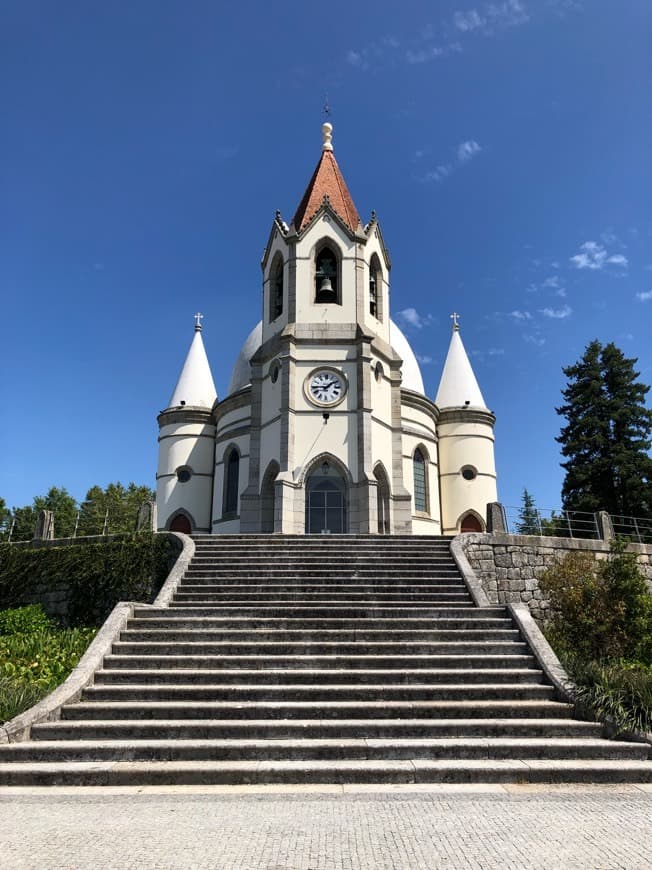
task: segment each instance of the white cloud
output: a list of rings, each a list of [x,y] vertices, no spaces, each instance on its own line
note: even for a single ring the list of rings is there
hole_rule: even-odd
[[[361,53],[352,49],[347,52],[346,58],[347,62],[351,65],[357,67],[365,69],[367,66],[366,62],[365,62]]]
[[[547,278],[542,282],[541,287],[544,288],[558,288],[560,285],[560,280],[559,276],[555,275]]]
[[[547,308],[541,309],[541,313],[546,317],[553,319],[564,319],[568,317],[572,314],[572,308],[565,304],[562,308],[558,309]]]
[[[567,292],[565,288],[561,287],[556,290],[556,291],[555,295],[561,298],[565,298],[567,296]]]
[[[445,49],[438,45],[432,45],[422,49],[408,49],[405,54],[406,60],[409,64],[421,64],[441,57],[446,53]]]
[[[430,356],[426,355],[415,354],[416,358],[420,364],[427,365],[433,363],[434,359]]]
[[[648,291],[636,292],[636,298],[641,302],[646,302],[652,300],[652,290]]]
[[[486,36],[491,36],[498,30],[523,24],[529,20],[529,16],[520,0],[505,0],[505,2],[496,3],[494,2],[483,6],[479,12],[476,8],[463,11],[456,11],[453,16],[453,26],[463,34],[479,32]]]
[[[483,149],[475,140],[468,140],[459,144],[456,149],[456,161],[438,165],[434,170],[429,171],[420,179],[424,182],[439,182],[451,175],[454,171],[470,161]]]
[[[545,343],[545,338],[537,335],[531,334],[524,334],[523,339],[527,342],[539,347],[543,346]]]
[[[518,321],[526,321],[532,319],[532,315],[530,312],[517,310],[514,310],[508,313],[513,318]]]
[[[607,264],[616,265],[625,268],[628,266],[628,260],[623,254],[617,254],[609,255],[604,246],[594,241],[586,241],[580,247],[579,253],[569,259],[578,269],[600,270]]]
[[[648,264],[647,264],[642,268],[647,271],[652,271],[652,263]]]
[[[463,32],[467,32],[475,30],[485,26],[486,21],[475,8],[466,12],[456,11],[453,17],[453,21],[456,28]]]
[[[414,307],[409,307],[398,312],[398,316],[407,324],[417,329],[420,329],[432,323],[432,315],[428,314],[423,317]]]
[[[457,148],[457,156],[458,162],[463,163],[470,160],[482,150],[480,145],[474,140],[467,140],[467,141],[460,143]]]

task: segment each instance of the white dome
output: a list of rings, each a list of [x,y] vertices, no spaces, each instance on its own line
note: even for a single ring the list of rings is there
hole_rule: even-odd
[[[402,374],[402,386],[417,393],[425,394],[423,381],[418,362],[405,336],[394,322],[390,320],[390,337],[392,348],[403,359]],[[241,349],[233,369],[227,395],[231,395],[250,384],[250,360],[262,344],[262,321],[260,321],[249,334]]]

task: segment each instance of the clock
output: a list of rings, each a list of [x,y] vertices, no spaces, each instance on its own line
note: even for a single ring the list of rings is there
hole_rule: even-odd
[[[312,403],[322,406],[332,406],[339,403],[344,397],[346,392],[346,381],[343,375],[333,369],[327,368],[322,368],[312,372],[305,381],[305,391],[308,398]]]

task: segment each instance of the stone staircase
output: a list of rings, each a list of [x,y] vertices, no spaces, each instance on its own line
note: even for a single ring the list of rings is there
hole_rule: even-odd
[[[0,746],[0,785],[80,784],[106,785],[293,783],[527,782],[652,782],[648,745],[602,740],[600,725],[573,720],[571,706],[558,700],[504,607],[476,607],[451,556],[448,539],[428,537],[322,536],[246,536],[196,537],[196,554],[169,608],[138,607],[80,701],[62,707],[60,720],[33,726],[31,741]]]

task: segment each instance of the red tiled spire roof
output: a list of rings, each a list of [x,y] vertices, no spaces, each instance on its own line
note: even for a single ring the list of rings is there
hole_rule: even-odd
[[[293,221],[294,229],[299,233],[305,228],[322,205],[326,196],[331,207],[344,222],[352,233],[356,231],[361,221],[357,210],[332,151],[330,143],[330,130],[324,130],[325,140],[321,157],[294,216]],[[331,126],[325,124],[324,128]]]

